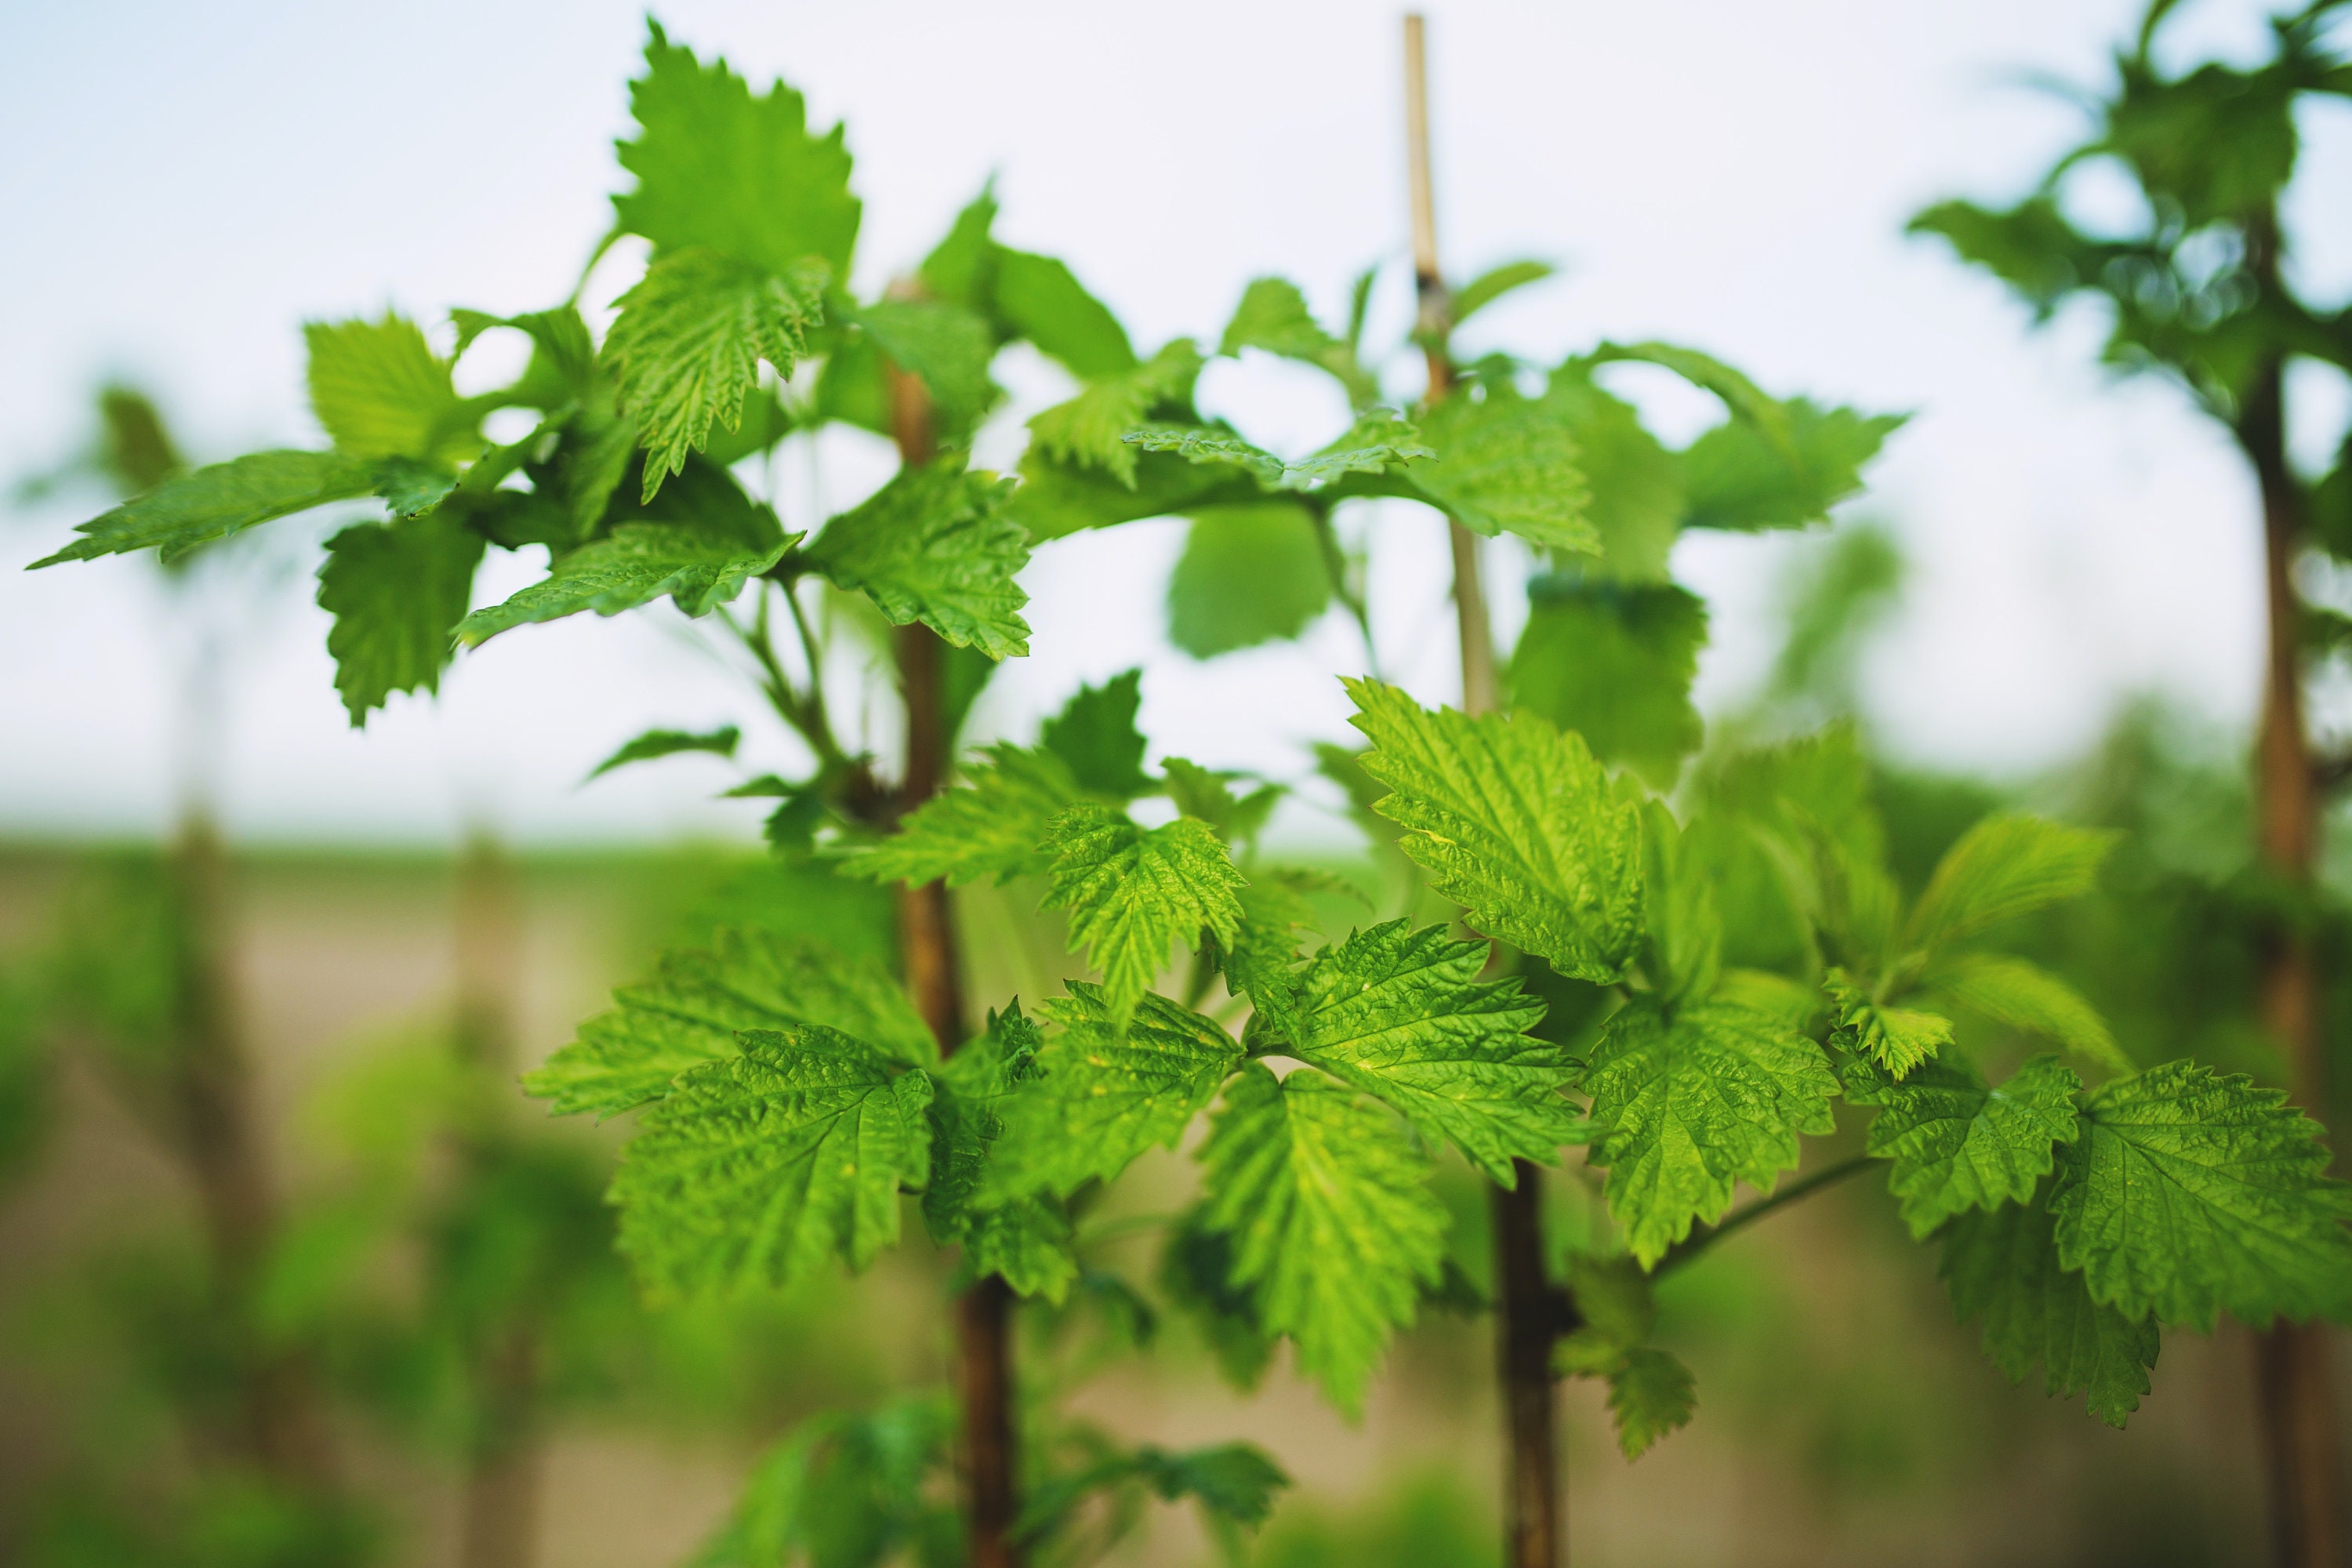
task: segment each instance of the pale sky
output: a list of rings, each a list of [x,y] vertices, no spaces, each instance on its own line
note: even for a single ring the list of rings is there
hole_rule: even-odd
[[[2014,774],[2072,753],[2134,692],[2158,691],[2221,725],[2244,725],[2254,698],[2260,604],[2252,485],[2217,432],[2159,384],[2115,384],[2092,363],[2099,325],[2084,314],[2034,337],[1997,287],[1899,232],[1907,213],[1943,194],[2011,197],[2080,129],[2073,109],[2015,84],[2027,68],[2092,79],[2137,7],[2107,0],[1430,5],[1440,223],[1454,275],[1528,254],[1561,261],[1565,278],[1493,310],[1467,337],[1544,358],[1608,337],[1681,340],[1733,360],[1772,390],[1916,414],[1877,467],[1863,511],[1890,521],[1915,559],[1914,584],[1864,693],[1889,744],[1917,761]],[[0,481],[47,467],[84,437],[91,388],[109,373],[152,385],[201,458],[320,439],[300,401],[299,321],[397,306],[428,321],[458,304],[509,312],[560,300],[605,223],[643,13],[615,0],[352,7],[217,0],[202,6],[94,3],[0,13],[11,90],[1,97]],[[845,118],[866,211],[858,266],[868,285],[915,260],[993,170],[1008,241],[1065,257],[1147,348],[1180,332],[1213,341],[1249,278],[1280,269],[1334,314],[1353,271],[1403,247],[1398,10],[1385,5],[680,4],[660,8],[674,38],[803,89],[820,124]],[[755,810],[706,798],[726,775],[695,761],[574,786],[592,763],[638,729],[751,718],[751,703],[666,612],[524,629],[458,661],[436,703],[400,697],[362,733],[344,723],[310,593],[319,517],[285,530],[274,582],[221,600],[233,679],[214,747],[225,813],[250,838],[445,840],[474,816],[534,842],[750,833]],[[0,579],[0,834],[155,831],[171,813],[188,632],[143,563],[114,560]],[[1145,663],[1146,722],[1167,752],[1295,773],[1299,741],[1348,736],[1332,669],[1360,662],[1353,634],[1336,617],[1303,644],[1194,664],[1166,647],[1158,589],[1181,532],[1161,522],[1046,546],[1029,570],[1034,658],[1001,677],[982,719],[1020,737],[1081,680]],[[1384,668],[1432,701],[1454,694],[1439,524],[1402,505],[1371,520]],[[1703,697],[1735,701],[1768,651],[1765,607],[1790,542],[1694,538],[1675,564],[1717,607]],[[2303,278],[2330,301],[2352,291],[2352,110],[2311,117],[2298,223]],[[1302,371],[1222,363],[1203,396],[1276,446],[1319,442],[1339,412]],[[884,470],[852,441],[779,484],[788,526],[807,527]],[[101,503],[87,493],[0,515],[0,561],[30,561]],[[2245,48],[2263,13],[2237,0],[2193,0],[2177,44]],[[2332,448],[2352,398],[2315,377],[2305,453]],[[504,558],[477,596],[499,596],[537,574],[535,560]],[[1050,372],[1011,364],[1024,412],[1055,394]],[[1678,432],[1703,410],[1642,384]],[[1013,419],[982,446],[1000,463],[1019,445]],[[749,721],[760,758],[786,760],[771,728]],[[597,299],[625,285],[625,260],[600,275]]]

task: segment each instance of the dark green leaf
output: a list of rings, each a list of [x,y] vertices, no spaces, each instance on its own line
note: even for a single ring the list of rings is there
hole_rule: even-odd
[[[1146,792],[1151,783],[1142,768],[1147,741],[1136,725],[1140,705],[1140,668],[1113,677],[1099,686],[1082,686],[1058,713],[1045,720],[1040,732],[1039,748],[1062,759],[1079,788],[1123,800]]]
[[[339,531],[327,543],[327,558],[320,569],[318,602],[334,618],[327,637],[328,651],[336,662],[336,686],[356,728],[394,691],[437,692],[438,679],[452,656],[454,629],[467,615],[475,574],[485,549],[483,538],[453,518],[435,512],[384,524],[362,523]]]
[[[252,454],[177,477],[77,528],[83,538],[33,563],[35,568],[153,547],[166,563],[205,543],[273,520],[336,500],[367,494],[375,487],[374,466],[335,452],[276,450]]]
[[[1708,637],[1706,607],[1696,596],[1673,585],[1623,586],[1612,583],[1545,577],[1530,585],[1530,615],[1507,673],[1513,704],[1581,735],[1598,759],[1631,765],[1661,788],[1672,784],[1685,756],[1696,750],[1704,734],[1702,721],[1689,697],[1699,654]]]

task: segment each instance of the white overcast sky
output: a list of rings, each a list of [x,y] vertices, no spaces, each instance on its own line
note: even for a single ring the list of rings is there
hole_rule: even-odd
[[[1564,262],[1566,279],[1493,310],[1475,338],[1547,356],[1605,337],[1671,337],[1720,353],[1772,388],[1916,414],[1877,468],[1867,510],[1898,528],[1916,571],[1864,695],[1889,743],[1919,761],[2012,773],[2072,752],[2128,694],[2158,690],[2225,725],[2248,721],[2260,615],[2251,485],[2215,432],[2161,384],[2114,385],[2093,364],[2097,322],[2078,315],[2035,337],[1997,288],[1899,233],[1906,214],[1939,195],[2013,195],[2080,127],[2063,102],[2015,85],[2026,68],[2093,80],[2137,8],[2120,0],[1654,0],[1573,3],[1430,5],[1440,218],[1452,272],[1531,254]],[[299,320],[396,306],[431,321],[454,303],[512,311],[559,300],[607,217],[643,15],[624,0],[348,5],[225,0],[192,5],[89,3],[0,10],[11,87],[0,106],[0,479],[44,468],[85,437],[90,388],[110,373],[153,386],[201,456],[317,439],[299,398]],[[1066,257],[1144,343],[1216,332],[1248,278],[1279,268],[1332,311],[1354,269],[1402,247],[1399,11],[1384,4],[816,5],[680,0],[661,8],[674,37],[803,88],[820,123],[845,117],[866,210],[858,265],[869,285],[914,259],[993,170],[1009,241]],[[522,631],[460,661],[437,704],[401,698],[362,734],[348,730],[332,691],[305,553],[289,542],[276,583],[220,610],[234,674],[215,750],[225,810],[249,837],[442,840],[474,816],[534,841],[749,832],[751,811],[706,799],[721,773],[695,761],[574,788],[587,766],[639,728],[741,717],[743,698],[670,621],[642,616]],[[0,833],[153,831],[170,815],[188,635],[144,563],[120,560],[0,577]],[[1029,572],[1035,657],[1007,673],[983,718],[1017,733],[1085,679],[1146,663],[1147,721],[1170,752],[1286,771],[1297,741],[1347,733],[1330,668],[1359,657],[1338,622],[1305,645],[1194,665],[1166,648],[1156,591],[1179,534],[1158,523],[1046,547]],[[1428,700],[1452,695],[1437,525],[1403,507],[1377,521],[1384,662]],[[1717,605],[1705,695],[1733,700],[1767,650],[1765,608],[1786,542],[1692,540],[1675,568]],[[2352,111],[2310,119],[2297,265],[2326,299],[2352,296]],[[1204,395],[1279,445],[1318,441],[1336,410],[1273,368],[1223,365]],[[56,547],[92,496],[0,512],[0,555],[20,562]],[[2256,43],[2262,10],[2236,0],[2194,0],[2176,44],[2239,52]],[[2306,454],[2331,447],[2348,405],[2341,384],[2312,379]],[[847,445],[823,469],[836,501],[879,470]],[[792,476],[781,501],[802,527],[813,484]],[[479,591],[507,591],[534,572],[511,559]],[[1661,394],[1659,417],[1686,426],[1696,410]]]

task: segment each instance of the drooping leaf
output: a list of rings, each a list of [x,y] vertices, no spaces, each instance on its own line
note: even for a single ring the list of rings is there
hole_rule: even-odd
[[[2161,1337],[2153,1317],[2137,1321],[2094,1300],[2081,1272],[2063,1267],[2049,1212],[2038,1202],[2025,1201],[1986,1210],[1961,1210],[1943,1232],[1939,1272],[1949,1287],[1958,1320],[1985,1315],[1984,1350],[1993,1364],[2013,1382],[2022,1382],[2038,1360],[2043,1364],[2045,1390],[2053,1398],[2084,1393],[2090,1415],[2119,1429],[2150,1389],[2148,1374],[2158,1358]]]
[[[1202,365],[1200,352],[1190,340],[1176,339],[1164,345],[1150,362],[1089,382],[1074,398],[1040,412],[1029,421],[1034,441],[1043,453],[1061,462],[1103,468],[1129,489],[1135,488],[1139,449],[1122,437],[1170,404],[1189,408],[1192,390]]]
[[[1767,1192],[1800,1158],[1799,1134],[1831,1131],[1830,1100],[1839,1088],[1819,1047],[1768,1016],[1717,1002],[1683,1009],[1670,1020],[1651,1002],[1635,1001],[1614,1015],[1601,1031],[1584,1080],[1591,1098],[1592,1163],[1609,1167],[1604,1194],[1631,1248],[1646,1268],[1689,1234],[1694,1220],[1712,1223],[1727,1211],[1738,1182]]]
[[[1014,579],[1030,553],[1024,531],[1006,511],[1013,484],[984,470],[964,470],[960,457],[950,456],[930,466],[904,468],[873,497],[830,521],[805,554],[837,587],[866,592],[894,625],[921,622],[954,646],[972,646],[994,659],[1027,653],[1029,627],[1019,613],[1028,599]]]
[[[1999,1087],[1990,1087],[1973,1066],[1962,1060],[1935,1059],[1898,1082],[1871,1066],[1848,1072],[1847,1098],[1882,1108],[1871,1127],[1866,1152],[1894,1162],[1888,1184],[1915,1238],[1924,1239],[1947,1219],[1969,1209],[2032,1203],[2036,1188],[2053,1168],[2057,1146],[2073,1142],[2078,1133],[2074,1098],[2082,1081],[2053,1055],[2032,1057]]]
[[[2136,1320],[2147,1314],[2209,1331],[2221,1310],[2259,1329],[2281,1315],[2298,1320],[2344,1310],[2352,1301],[2352,1188],[2326,1175],[2328,1155],[2320,1127],[2287,1102],[2283,1092],[2179,1060],[2098,1088],[2082,1100],[2082,1134],[2069,1152],[2049,1202],[2063,1265],[2084,1271],[2092,1297]]]
[[[740,728],[729,724],[704,733],[662,729],[647,730],[622,745],[590,771],[583,784],[626,764],[688,752],[703,752],[731,758],[740,739]]]
[[[1507,672],[1513,703],[1581,735],[1598,759],[1632,765],[1662,788],[1672,784],[1685,757],[1698,748],[1704,728],[1689,694],[1707,631],[1706,608],[1696,595],[1673,585],[1633,586],[1547,576],[1530,584],[1530,615]]]
[[[1656,364],[1720,399],[1735,416],[1760,433],[1775,450],[1793,458],[1797,447],[1787,405],[1766,394],[1744,374],[1711,355],[1685,346],[1652,341],[1627,344],[1602,342],[1591,354],[1573,363],[1580,368],[1624,361]]]
[[[783,1032],[755,1030],[742,1036],[740,1053],[688,1069],[628,1145],[611,1190],[621,1213],[619,1245],[650,1290],[671,1298],[755,1285],[779,1286],[805,1276],[831,1257],[860,1269],[899,1235],[899,1185],[920,1187],[927,1179],[930,1139],[925,1113],[933,1082],[920,1068],[893,1076],[890,1059],[864,1043],[820,1025],[803,1025]]]
[[[1832,968],[1824,977],[1823,989],[1832,1005],[1832,1044],[1873,1063],[1899,1081],[1953,1041],[1952,1022],[1937,1014],[1883,1005],[1856,984],[1843,969]]]
[[[739,540],[691,529],[656,524],[629,524],[560,557],[548,577],[516,593],[501,604],[473,612],[457,625],[457,638],[472,647],[519,626],[557,619],[588,610],[608,616],[668,595],[683,613],[698,616],[734,597],[750,580],[772,568],[800,536],[792,534],[767,551],[747,551]]]
[[[276,450],[251,454],[178,476],[76,528],[81,538],[32,564],[35,568],[152,548],[166,563],[202,545],[257,525],[336,500],[367,494],[375,487],[374,466],[336,452]]]
[[[2127,1075],[2135,1070],[2095,1009],[2072,987],[2028,961],[2002,954],[1961,953],[1937,963],[1922,982],[1931,991],[2000,1025],[2056,1043],[2105,1074]]]
[[[621,406],[633,417],[638,440],[647,451],[642,494],[650,502],[667,477],[683,468],[688,453],[707,446],[713,422],[735,430],[762,360],[788,376],[806,349],[806,333],[823,319],[822,273],[805,266],[781,274],[711,248],[695,247],[660,254],[639,282],[624,295],[604,350],[617,376]]]
[[[312,411],[341,453],[358,458],[451,459],[472,456],[479,444],[452,383],[450,363],[434,353],[416,324],[389,310],[379,321],[354,320],[305,324],[308,387]]]
[[[920,885],[944,878],[952,887],[988,878],[1001,881],[1019,874],[1043,874],[1053,859],[1043,847],[1055,820],[1080,797],[1066,763],[1052,753],[999,744],[987,750],[959,785],[935,797],[901,822],[900,830],[849,859],[844,868],[849,874],[876,880]]]
[[[2065,826],[2037,817],[2007,816],[1988,818],[1975,826],[1945,854],[1910,917],[1904,935],[1906,947],[1927,951],[1955,942],[1994,923],[2088,893],[2095,884],[2098,868],[2116,839],[2112,833]]]
[[[1391,790],[1374,808],[1409,830],[1402,841],[1405,853],[1431,873],[1436,890],[1464,906],[1475,929],[1545,958],[1560,973],[1599,984],[1614,984],[1633,959],[1640,937],[1643,904],[1638,811],[1617,794],[1582,741],[1532,715],[1467,717],[1453,710],[1425,711],[1398,689],[1370,680],[1344,681],[1359,710],[1353,722],[1373,743],[1361,761],[1367,773]]]
[[[1182,817],[1147,830],[1122,814],[1096,803],[1075,805],[1055,821],[1045,847],[1054,855],[1045,908],[1068,910],[1070,947],[1085,943],[1115,1016],[1126,1017],[1168,963],[1171,946],[1197,944],[1204,931],[1221,942],[1231,942],[1241,914],[1236,894],[1244,881],[1213,829],[1196,819]]]
[[[1137,367],[1138,358],[1116,316],[1080,285],[1066,265],[1055,258],[998,247],[994,258],[994,298],[997,310],[1018,334],[1087,380],[1115,376]]]
[[[1204,659],[1248,647],[1297,637],[1329,606],[1333,586],[1313,512],[1297,503],[1273,500],[1263,502],[1192,510],[1184,550],[1170,578],[1168,592],[1170,641],[1192,657]]]
[[[817,1025],[863,1041],[894,1060],[922,1065],[936,1058],[937,1045],[896,979],[872,956],[849,957],[810,937],[781,935],[751,928],[721,927],[706,948],[666,951],[650,979],[616,990],[614,1009],[587,1019],[572,1040],[522,1079],[527,1092],[551,1100],[553,1113],[612,1115],[666,1096],[679,1075],[699,1065],[736,1056],[738,1035],[746,1030],[788,1031],[801,1025]]]
[[[1447,1218],[1426,1185],[1427,1163],[1389,1112],[1311,1068],[1299,1068],[1279,1082],[1262,1064],[1253,1064],[1228,1088],[1202,1152],[1207,1223],[1233,1238],[1233,1281],[1250,1289],[1267,1331],[1293,1339],[1300,1372],[1318,1380],[1343,1412],[1356,1413],[1391,1331],[1413,1321],[1421,1289],[1438,1280]]]
[[[1588,554],[1599,552],[1601,538],[1588,513],[1590,491],[1570,424],[1559,408],[1542,400],[1491,395],[1480,401],[1459,395],[1440,404],[1424,416],[1422,435],[1437,458],[1412,468],[1412,484],[1429,500],[1467,528],[1490,537],[1507,531],[1546,548]]]
[[[1629,1460],[1637,1458],[1664,1436],[1688,1424],[1696,1409],[1695,1381],[1688,1368],[1670,1352],[1654,1346],[1640,1346],[1625,1351],[1608,1376],[1610,1387],[1608,1402],[1622,1454]]]
[[[1040,731],[1039,748],[1063,760],[1079,788],[1119,799],[1131,798],[1150,787],[1143,767],[1147,741],[1136,724],[1141,703],[1139,667],[1116,675],[1099,686],[1082,686],[1059,712],[1045,721]]]
[[[337,663],[335,683],[356,728],[394,691],[437,692],[438,680],[454,650],[453,631],[467,612],[475,573],[486,548],[482,537],[453,518],[434,511],[386,524],[362,523],[341,531],[327,542],[327,559],[320,569],[318,602],[334,618],[327,637],[328,651]]]
[[[1318,952],[1297,979],[1302,1037],[1273,1046],[1386,1101],[1432,1142],[1447,1142],[1504,1187],[1515,1186],[1514,1158],[1551,1164],[1562,1145],[1580,1139],[1580,1119],[1562,1093],[1574,1079],[1574,1066],[1559,1047],[1529,1036],[1542,1010],[1514,981],[1481,982],[1488,944],[1453,940],[1442,925],[1415,930],[1400,919],[1362,931]]]
[[[1220,341],[1219,353],[1236,357],[1245,349],[1255,349],[1317,366],[1339,381],[1352,406],[1364,407],[1379,399],[1378,380],[1359,363],[1351,343],[1330,335],[1313,317],[1297,286],[1279,277],[1262,277],[1250,282]]]

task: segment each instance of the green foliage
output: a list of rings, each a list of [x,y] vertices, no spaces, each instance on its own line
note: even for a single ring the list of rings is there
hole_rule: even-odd
[[[1832,968],[1822,984],[1832,1006],[1833,1045],[1885,1070],[1893,1079],[1900,1080],[1953,1042],[1951,1021],[1936,1014],[1885,1005],[1855,985],[1843,969]]]
[[[1549,549],[1590,554],[1601,549],[1601,536],[1587,514],[1590,493],[1572,428],[1559,408],[1542,401],[1491,394],[1480,400],[1457,395],[1426,413],[1422,431],[1438,460],[1413,468],[1412,481],[1422,496],[1474,531],[1492,537],[1507,531]]]
[[[2025,816],[1995,816],[1979,824],[1948,852],[1913,911],[1906,930],[1906,946],[1928,950],[1968,937],[1986,928],[2053,903],[2077,898],[2092,889],[2100,865],[2113,846],[2112,835]]]
[[[1060,712],[1045,721],[1040,731],[1039,749],[1062,760],[1079,789],[1122,800],[1145,793],[1151,784],[1143,767],[1147,742],[1136,724],[1140,707],[1141,668],[1133,668],[1113,677],[1100,686],[1083,686]]]
[[[1424,1161],[1391,1114],[1313,1069],[1297,1069],[1282,1081],[1255,1063],[1228,1088],[1202,1156],[1205,1166],[1206,1223],[1233,1238],[1232,1281],[1250,1289],[1258,1316],[1268,1331],[1292,1337],[1302,1373],[1317,1379],[1342,1410],[1356,1413],[1391,1332],[1413,1321],[1420,1289],[1437,1281],[1446,1215],[1424,1185]]]
[[[1825,409],[1799,397],[1779,405],[1780,416],[1768,426],[1749,418],[1734,418],[1700,435],[1680,457],[1686,509],[1683,526],[1743,531],[1798,528],[1828,521],[1832,507],[1862,490],[1861,471],[1905,421],[1904,416],[1866,416],[1846,407]]]
[[[1458,326],[1486,306],[1513,290],[1553,277],[1558,269],[1553,264],[1539,260],[1525,259],[1498,265],[1474,278],[1471,281],[1452,291],[1448,301],[1454,323]]]
[[[1928,971],[1924,984],[1956,1005],[2003,1026],[2060,1045],[2084,1065],[2104,1074],[2126,1075],[2134,1070],[2106,1025],[2091,1005],[2069,985],[2028,961],[2005,954],[1960,953],[1938,963]]]
[[[371,493],[379,483],[377,467],[339,453],[278,450],[253,454],[181,475],[77,528],[83,538],[33,563],[35,568],[152,548],[166,564],[198,547],[268,521],[341,500]]]
[[[1090,963],[1104,977],[1103,992],[1116,1018],[1124,1021],[1165,966],[1172,945],[1211,938],[1230,944],[1242,913],[1236,894],[1244,882],[1213,828],[1195,818],[1183,817],[1148,830],[1105,806],[1088,802],[1073,807],[1055,820],[1042,847],[1053,856],[1045,908],[1068,910],[1070,946],[1087,945]]]
[[[740,739],[740,730],[730,724],[703,733],[659,729],[649,730],[630,740],[593,768],[586,777],[591,780],[629,763],[689,752],[709,753],[731,758]]]
[[[1707,629],[1705,606],[1693,594],[1668,584],[1635,586],[1549,578],[1530,586],[1530,615],[1507,669],[1513,705],[1581,735],[1598,759],[1630,765],[1661,787],[1671,784],[1685,757],[1699,747],[1704,726],[1688,695]]]
[[[961,458],[950,457],[928,467],[905,468],[866,502],[831,520],[805,553],[810,563],[841,588],[865,591],[894,625],[921,622],[955,647],[971,646],[994,659],[1026,654],[1029,627],[1019,613],[1028,597],[1013,580],[1029,557],[1026,541],[1005,510],[1012,484],[984,471],[964,469]]]
[[[640,523],[617,526],[610,534],[562,555],[552,564],[550,575],[497,605],[467,614],[455,627],[458,640],[474,647],[516,626],[562,618],[588,610],[609,616],[667,595],[687,616],[702,616],[736,596],[749,581],[772,568],[799,536],[790,534],[766,549],[748,548],[738,537],[680,526]]]
[[[1221,355],[1237,356],[1245,349],[1255,349],[1317,366],[1339,380],[1353,406],[1362,408],[1379,400],[1378,380],[1359,363],[1352,342],[1334,337],[1315,320],[1297,285],[1278,277],[1262,277],[1249,283],[1218,344]]]
[[[1154,416],[1189,411],[1192,390],[1202,363],[1197,346],[1188,340],[1177,339],[1165,345],[1150,361],[1092,379],[1075,398],[1041,412],[1029,421],[1034,443],[1044,455],[1063,462],[1105,469],[1129,489],[1137,489],[1138,447],[1123,439],[1128,432]]]
[[[1325,611],[1332,597],[1332,584],[1316,515],[1304,507],[1279,500],[1193,510],[1183,552],[1168,584],[1169,640],[1192,657],[1203,659],[1263,643],[1297,637]]]
[[[1639,941],[1642,903],[1639,815],[1633,805],[1619,795],[1581,740],[1533,715],[1467,717],[1451,710],[1426,712],[1397,689],[1372,680],[1344,681],[1359,710],[1353,722],[1373,743],[1361,761],[1367,773],[1391,790],[1374,808],[1408,830],[1402,842],[1405,853],[1432,874],[1434,889],[1464,906],[1475,929],[1542,957],[1562,974],[1605,984],[1622,977]]]
[[[983,752],[983,760],[967,770],[966,781],[923,805],[901,823],[900,830],[845,861],[848,873],[878,881],[900,881],[918,886],[944,877],[952,888],[988,877],[1002,881],[1024,873],[1042,873],[1052,862],[1043,846],[1056,819],[1078,799],[1079,792],[1065,761],[1050,752],[999,744]]]
[[[996,345],[986,319],[961,306],[940,300],[887,299],[856,309],[851,319],[870,336],[892,363],[919,379],[929,395],[935,421],[951,437],[961,437],[976,426],[1000,395],[988,374]]]
[[[1349,429],[1325,448],[1298,462],[1286,462],[1222,427],[1155,425],[1127,432],[1120,439],[1150,453],[1171,453],[1193,465],[1225,469],[1233,479],[1245,477],[1263,489],[1309,493],[1351,475],[1384,475],[1411,463],[1433,458],[1436,454],[1421,441],[1417,427],[1386,410],[1374,409],[1360,416]]]
[[[1893,1162],[1888,1184],[1915,1238],[1924,1239],[1946,1220],[1971,1210],[2029,1203],[2053,1167],[2056,1147],[2074,1142],[2078,1130],[2074,1099],[2082,1081],[2053,1056],[2031,1057],[2006,1082],[1993,1088],[1966,1061],[1935,1060],[1898,1081],[1863,1064],[1849,1069],[1844,1089],[1850,1100],[1881,1107],[1871,1127],[1866,1152]]]
[[[337,665],[336,683],[356,728],[394,691],[437,692],[439,679],[453,652],[453,632],[468,610],[474,576],[486,547],[481,536],[437,510],[384,524],[362,523],[342,530],[327,542],[328,558],[320,574],[319,605],[334,617],[326,643]]]
[[[303,331],[309,353],[307,378],[311,409],[339,451],[361,460],[397,458],[446,460],[474,456],[473,419],[453,388],[450,363],[434,353],[415,323],[389,310],[381,320],[308,323]]]
[[[1696,1410],[1695,1381],[1688,1368],[1669,1352],[1645,1345],[1626,1352],[1618,1366],[1609,1373],[1609,1405],[1622,1452],[1629,1460],[1638,1458],[1663,1436],[1688,1423]]]

